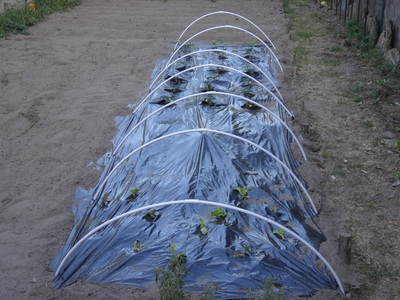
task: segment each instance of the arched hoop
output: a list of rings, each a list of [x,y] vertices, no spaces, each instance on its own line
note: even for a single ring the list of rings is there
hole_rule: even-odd
[[[240,140],[251,145],[255,147],[266,154],[272,158],[282,166],[290,175],[296,182],[299,186],[306,196],[316,216],[318,212],[312,199],[307,190],[303,184],[288,166],[272,153],[253,142],[241,137],[225,132],[209,129],[204,128],[195,129],[185,130],[173,133],[157,138],[146,143],[140,146],[120,160],[116,166],[114,166],[103,180],[97,189],[92,199],[96,201],[104,187],[106,183],[113,173],[130,157],[137,152],[150,145],[160,141],[164,139],[179,135],[188,133],[201,132],[206,132],[224,135]]]
[[[341,292],[344,294],[344,288],[337,274],[327,260],[313,246],[300,236],[290,229],[280,224],[275,221],[253,212],[234,206],[226,204],[196,199],[186,199],[182,200],[171,201],[149,205],[129,211],[111,219],[98,226],[89,232],[76,243],[67,253],[59,265],[55,273],[55,277],[59,275],[65,263],[75,250],[86,240],[95,233],[112,223],[131,215],[144,211],[167,206],[183,204],[193,204],[217,206],[247,214],[257,218],[286,231],[285,233],[289,234],[307,246],[325,265],[329,270],[336,281]]]
[[[289,116],[293,118],[295,117],[293,113],[288,110],[288,109],[280,99],[275,95],[265,86],[260,82],[254,78],[247,74],[234,68],[229,67],[227,66],[215,64],[204,64],[202,65],[194,66],[177,73],[173,75],[166,80],[161,83],[155,88],[151,91],[149,93],[136,107],[133,112],[136,112],[143,104],[146,100],[152,96],[155,92],[159,88],[166,83],[182,74],[183,74],[190,71],[205,67],[214,67],[221,68],[236,72],[250,79],[256,83],[261,87],[278,102],[289,115]]]
[[[275,84],[269,76],[258,66],[249,60],[239,55],[232,52],[220,49],[202,49],[204,50],[200,50],[189,53],[182,56],[181,56],[170,63],[161,71],[158,74],[153,80],[149,87],[150,91],[157,79],[163,75],[165,71],[177,62],[183,58],[191,56],[197,54],[202,53],[213,52],[217,52],[226,54],[234,56],[239,58],[254,68],[261,72],[263,76],[265,76],[268,80],[273,86],[281,99],[283,100],[283,98],[279,90],[276,86]]]
[[[190,27],[200,20],[206,17],[217,14],[225,14],[232,15],[236,17],[240,18],[246,21],[252,25],[264,35],[264,36],[272,46],[275,50],[276,48],[275,46],[270,39],[260,27],[250,20],[238,14],[226,11],[215,11],[217,12],[212,12],[204,15],[200,17],[195,20],[185,28],[185,29],[181,34],[178,39],[176,44],[175,45],[174,50],[176,50],[176,48],[179,42],[182,37]]]
[[[307,160],[307,158],[303,148],[300,143],[297,137],[285,122],[276,114],[266,107],[248,98],[242,96],[224,92],[210,91],[206,92],[198,93],[185,96],[170,102],[158,109],[148,115],[137,123],[124,137],[117,145],[113,151],[112,150],[112,155],[115,155],[118,150],[129,136],[135,130],[148,119],[159,112],[166,108],[176,104],[176,103],[195,97],[205,95],[220,95],[238,98],[249,102],[266,111],[280,122],[289,132],[299,147],[304,159]]]
[[[242,28],[230,25],[219,25],[221,26],[217,26],[206,29],[197,33],[185,41],[172,53],[170,58],[167,62],[168,65],[172,59],[181,48],[191,40],[196,37],[206,32],[211,31],[216,29],[227,28],[235,29],[241,31],[242,31],[252,36],[262,43],[271,54],[274,58],[278,65],[281,71],[283,72],[283,69],[278,59],[274,53],[270,48],[264,41],[254,34]]]

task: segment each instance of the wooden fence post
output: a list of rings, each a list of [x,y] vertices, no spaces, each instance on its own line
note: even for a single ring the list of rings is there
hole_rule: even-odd
[[[338,254],[342,261],[346,264],[351,264],[352,257],[351,242],[352,235],[347,233],[340,233],[339,235],[339,239]]]

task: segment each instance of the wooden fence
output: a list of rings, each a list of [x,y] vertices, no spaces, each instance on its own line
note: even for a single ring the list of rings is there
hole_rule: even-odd
[[[339,20],[347,21],[349,19],[353,19],[357,21],[357,23],[363,26],[365,34],[371,34],[367,31],[370,29],[368,22],[376,22],[376,34],[379,36],[389,25],[393,34],[391,46],[400,50],[400,0],[324,0],[325,5],[335,12]]]

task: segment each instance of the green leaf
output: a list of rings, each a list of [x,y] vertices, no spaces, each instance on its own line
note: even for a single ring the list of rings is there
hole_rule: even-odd
[[[227,216],[231,216],[230,215],[229,213],[225,212],[224,211],[221,207],[219,207],[216,209],[217,210],[211,211],[210,215],[215,217],[219,220],[220,220]]]
[[[170,247],[171,248],[170,251],[172,256],[176,256],[175,255],[176,244],[171,244]]]
[[[285,238],[285,229],[284,231],[281,227],[280,229],[275,230],[274,229],[273,234],[277,236],[278,238],[283,239]]]
[[[136,252],[138,252],[140,249],[142,245],[139,243],[140,242],[136,240],[134,243],[133,250]]]
[[[154,209],[150,211],[146,214],[152,218],[156,217],[155,216],[155,214],[157,211],[158,210]]]
[[[247,198],[248,196],[247,197],[247,192],[252,190],[251,188],[249,189],[246,188],[246,186],[242,187],[233,187],[233,190],[238,191],[243,199]]]
[[[202,218],[199,219],[200,223],[200,230],[203,235],[209,234],[208,233],[208,229],[204,222]]]
[[[108,196],[109,198],[109,193],[105,193],[102,198],[102,204],[108,204],[109,203]]]
[[[129,191],[133,194],[131,195],[137,196],[139,194],[139,190],[140,189],[136,188]]]

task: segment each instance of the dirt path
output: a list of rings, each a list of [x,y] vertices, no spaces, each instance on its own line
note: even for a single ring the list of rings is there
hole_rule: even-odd
[[[146,90],[155,62],[161,55],[170,53],[174,41],[185,27],[197,17],[211,11],[227,10],[239,13],[250,18],[268,33],[278,49],[278,55],[285,61],[288,39],[281,1],[254,0],[245,2],[228,0],[208,1],[159,1],[83,0],[81,5],[68,12],[55,14],[30,29],[30,36],[16,36],[0,41],[0,55],[1,59],[0,78],[1,98],[0,107],[1,187],[0,262],[1,267],[0,284],[1,299],[127,299],[134,295],[143,299],[156,297],[153,290],[142,295],[138,289],[109,285],[100,287],[94,284],[78,283],[61,290],[52,290],[50,262],[64,242],[72,226],[71,200],[77,187],[92,188],[101,172],[85,167],[89,162],[98,160],[110,147],[110,141],[114,134],[114,117],[129,114],[131,110],[126,105],[140,101]],[[229,43],[231,34],[223,33],[221,37]],[[220,19],[215,21],[217,26],[221,24]]]
[[[295,124],[306,138],[304,142],[309,154],[311,165],[304,168],[302,174],[323,203],[319,223],[324,231],[330,239],[322,245],[322,253],[330,253],[336,267],[349,291],[365,299],[396,299],[400,297],[399,281],[400,231],[400,217],[398,208],[400,204],[399,177],[395,175],[400,169],[400,150],[395,143],[400,140],[400,79],[384,69],[383,63],[377,68],[372,68],[364,61],[360,59],[361,54],[350,48],[344,37],[344,26],[334,14],[309,1],[305,6],[299,8],[298,14],[314,21],[315,34],[308,39],[296,43],[294,53],[307,53],[305,59],[297,59],[298,68],[292,73],[291,81],[298,110]],[[334,254],[336,253],[338,232],[346,232],[353,235],[353,265],[342,265]]]

